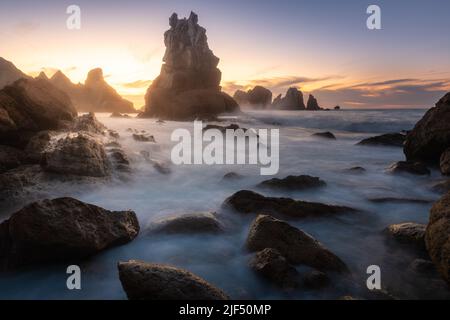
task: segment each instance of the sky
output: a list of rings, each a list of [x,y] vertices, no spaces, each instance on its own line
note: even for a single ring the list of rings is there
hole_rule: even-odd
[[[256,85],[263,85],[272,90],[275,96],[286,91],[290,87],[297,87],[306,94],[313,93],[321,106],[330,107],[337,105],[350,108],[423,108],[431,106],[450,89],[450,0],[392,0],[388,1],[342,0],[276,0],[144,0],[110,1],[62,0],[0,0],[0,56],[11,61],[26,74],[36,75],[43,70],[49,77],[59,68],[75,83],[84,82],[87,73],[91,68],[102,67],[107,80],[120,94],[134,102],[137,109],[144,104],[144,95],[151,82],[159,73],[164,52],[163,33],[169,28],[168,18],[175,11],[180,17],[188,16],[192,9],[199,15],[199,24],[206,28],[209,46],[220,59],[219,67],[222,72],[222,88],[232,95],[236,89],[246,90]],[[81,8],[81,30],[70,30],[66,27],[67,7],[74,4]],[[381,10],[381,30],[369,30],[366,25],[368,5],[377,4]]]

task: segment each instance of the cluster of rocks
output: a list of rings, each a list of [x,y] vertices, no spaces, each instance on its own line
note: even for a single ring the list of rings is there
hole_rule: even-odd
[[[272,103],[272,92],[268,89],[264,87],[260,86],[256,86],[252,89],[250,89],[246,92],[241,90],[237,90],[234,94],[233,97],[240,106],[248,105],[254,108],[259,109],[266,109],[270,107]]]
[[[222,113],[235,112],[239,110],[239,106],[233,98],[221,91],[220,83],[221,79],[221,72],[217,67],[220,59],[214,55],[207,44],[206,30],[198,24],[198,16],[191,11],[189,18],[179,19],[176,13],[172,14],[169,20],[170,29],[164,33],[164,42],[166,49],[160,74],[152,83],[145,96],[145,111],[139,115],[143,117],[156,117],[161,119],[182,120],[190,120],[201,118],[211,119]]]

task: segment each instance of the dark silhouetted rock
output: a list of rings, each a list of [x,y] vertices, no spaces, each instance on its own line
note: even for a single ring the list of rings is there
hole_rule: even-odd
[[[8,146],[0,145],[0,173],[4,172],[11,169],[15,168],[21,165],[23,162],[25,158],[25,154],[22,150]]]
[[[25,148],[25,151],[27,159],[30,163],[40,163],[42,159],[42,156],[46,149],[53,136],[58,133],[54,131],[41,131],[34,135],[29,141]]]
[[[321,110],[321,109],[318,103],[316,98],[312,95],[310,94],[308,99],[306,109],[309,110],[313,111],[317,110]]]
[[[259,275],[278,286],[286,289],[299,287],[300,277],[296,269],[282,256],[278,250],[271,248],[266,248],[256,253],[249,263],[250,268],[256,272]]]
[[[429,222],[426,229],[425,238],[426,247],[430,257],[434,263],[438,271],[450,286],[450,209],[450,193],[448,193],[434,204],[430,212]]]
[[[238,173],[234,172],[229,172],[225,174],[222,179],[225,180],[231,181],[232,180],[239,180],[243,178],[244,176]]]
[[[59,129],[64,121],[72,121],[77,115],[76,111],[67,95],[52,85],[48,81],[41,79],[21,79],[0,90],[0,143],[10,145],[24,147],[29,140],[35,133],[45,130]]]
[[[423,199],[406,198],[398,197],[377,197],[375,198],[371,198],[367,199],[371,202],[376,203],[384,203],[405,204],[412,203],[419,204],[426,204],[434,202],[433,200]]]
[[[140,134],[134,133],[132,136],[134,140],[142,142],[156,142],[156,141],[153,135],[145,134]]]
[[[45,151],[42,163],[44,170],[51,172],[62,174],[66,174],[96,177],[103,177],[109,175],[109,164],[104,147],[98,140],[86,134],[71,134],[58,140],[55,145]]]
[[[334,110],[341,110],[341,107],[340,106],[336,106],[335,105]]]
[[[300,190],[322,187],[327,184],[319,178],[306,175],[294,176],[290,175],[285,178],[281,179],[277,178],[273,178],[262,182],[257,186],[263,187],[267,187],[277,189]]]
[[[107,129],[102,123],[98,121],[94,113],[90,113],[82,115],[76,118],[75,119],[71,128],[70,129],[75,132],[84,131],[95,134],[103,134],[105,133]]]
[[[283,221],[279,220],[267,215],[258,215],[252,224],[247,238],[246,245],[250,251],[259,251],[269,247],[277,250],[290,262],[294,264],[303,264],[324,271],[346,272],[348,269],[344,262],[322,245],[322,244],[306,233],[294,227]]]
[[[430,175],[431,173],[424,163],[419,162],[405,161],[400,161],[393,164],[387,169],[389,172],[397,174],[398,173],[407,173],[415,175]]]
[[[203,279],[188,271],[182,269],[167,265],[142,262],[142,261],[131,260],[131,261],[118,263],[119,277],[123,288],[129,300],[227,300],[228,298],[224,292],[210,284]]]
[[[408,245],[412,248],[420,250],[425,250],[425,243],[424,241],[426,225],[410,222],[404,222],[406,223],[394,224],[390,225],[385,231],[391,238],[402,244]]]
[[[319,133],[315,133],[311,136],[318,137],[328,139],[330,139],[335,140],[336,138],[334,134],[330,132],[317,132]]]
[[[443,152],[440,158],[440,169],[442,174],[446,175],[450,175],[450,148]]]
[[[317,217],[329,215],[333,215],[348,212],[353,212],[357,210],[348,207],[323,204],[311,202],[299,201],[288,198],[284,198],[266,197],[252,191],[242,190],[237,192],[225,200],[224,205],[226,207],[230,207],[238,212],[247,214],[252,213],[257,213],[262,212],[292,218]]]
[[[28,76],[21,71],[16,67],[15,67],[13,63],[1,57],[0,58],[0,89],[1,89],[6,86],[9,85],[22,78],[29,78],[29,76]]]
[[[437,102],[435,107],[430,109],[416,125],[412,131],[408,133],[404,148],[404,152],[408,161],[422,161],[427,163],[438,164],[441,156],[444,151],[450,147],[450,92]]]
[[[119,112],[111,112],[113,113],[109,116],[112,118],[129,118],[130,116],[126,114],[123,114]]]
[[[390,134],[385,134],[378,136],[368,138],[363,140],[358,143],[358,145],[363,145],[384,146],[388,146],[403,147],[403,145],[406,139],[406,135],[399,133],[388,133]]]
[[[350,173],[360,174],[366,172],[366,169],[364,167],[356,166],[354,167],[352,167],[348,169],[345,170]]]
[[[281,110],[304,110],[306,109],[304,104],[302,91],[300,91],[296,88],[289,88],[287,92],[286,93],[285,97],[281,97],[281,95],[277,96],[274,100],[272,104],[272,108],[274,109]]]
[[[206,35],[206,30],[198,24],[198,17],[195,13],[191,12],[189,19],[181,19],[174,13],[169,20],[170,28],[164,35],[164,41],[166,49],[160,74],[152,83],[147,92],[146,96],[145,112],[139,116],[144,117],[156,117],[162,119],[178,120],[211,119],[222,113],[238,111],[239,107],[234,99],[222,91],[220,86],[221,72],[217,67],[219,60],[209,48]]]
[[[213,233],[219,233],[224,231],[223,226],[214,213],[204,212],[206,213],[197,213],[185,214],[176,216],[166,217],[154,222],[152,222],[149,229],[151,233],[184,234]]]
[[[111,247],[124,244],[134,239],[139,234],[139,224],[134,211],[111,211],[71,198],[59,198],[52,200],[44,200],[32,203],[18,211],[0,225],[0,267],[5,270],[43,263],[60,262],[85,258]]]

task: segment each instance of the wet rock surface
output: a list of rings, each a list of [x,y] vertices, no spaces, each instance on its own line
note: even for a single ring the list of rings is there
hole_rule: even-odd
[[[326,186],[325,182],[319,178],[306,175],[294,176],[290,175],[282,179],[276,178],[269,179],[262,182],[257,185],[260,187],[278,189],[297,190],[301,190],[317,188]]]
[[[215,213],[205,212],[203,213],[193,213],[169,216],[153,222],[150,224],[149,231],[152,234],[164,233],[165,234],[195,234],[208,233],[212,234],[224,232],[224,227],[217,217]]]
[[[396,174],[400,174],[405,173],[416,175],[430,175],[431,173],[430,171],[425,164],[421,162],[403,161],[398,161],[400,162],[393,163],[391,166],[387,168],[388,172]]]
[[[336,140],[336,138],[334,134],[328,131],[326,132],[319,132],[312,134],[312,136],[326,139],[335,140]]]
[[[246,242],[246,246],[251,251],[259,251],[269,247],[278,250],[290,263],[297,264],[302,264],[324,271],[347,272],[348,268],[342,260],[326,248],[319,242],[311,236],[301,230],[289,225],[286,221],[279,220],[267,215],[258,215],[252,224]]]
[[[337,206],[318,203],[294,200],[289,198],[281,198],[267,197],[252,191],[246,190],[242,190],[237,192],[225,200],[224,207],[230,207],[238,212],[246,214],[253,213],[258,213],[262,212],[280,216],[293,218],[316,217],[331,215],[354,212],[356,211],[355,209],[343,206]]]
[[[385,231],[388,237],[404,245],[406,245],[414,249],[421,251],[425,251],[425,241],[424,241],[426,225],[410,222],[404,222],[406,223],[393,224],[388,227]]]
[[[51,200],[44,200],[32,203],[11,215],[9,219],[1,223],[0,231],[0,267],[5,270],[45,263],[69,261],[73,259],[83,259],[108,248],[130,242],[139,234],[139,224],[134,211],[109,211],[100,207],[82,202],[72,198],[58,198]]]
[[[120,280],[127,295],[130,300],[227,300],[228,298],[223,291],[215,287],[203,279],[188,271],[168,265],[149,263],[133,260],[126,262],[119,262],[118,267]]]
[[[389,134],[385,134],[378,136],[371,137],[363,140],[358,143],[358,145],[384,146],[403,147],[404,144],[406,140],[406,135],[399,133],[387,133]]]

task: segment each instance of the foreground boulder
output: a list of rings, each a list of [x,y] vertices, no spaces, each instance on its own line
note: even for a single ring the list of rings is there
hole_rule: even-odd
[[[430,257],[434,263],[438,271],[450,286],[450,193],[448,193],[434,204],[430,212],[429,222],[426,229],[425,238],[426,247]]]
[[[422,224],[415,223],[409,222],[405,222],[407,223],[393,224],[391,225],[385,230],[386,234],[394,240],[400,243],[419,250],[425,250],[425,240],[424,242],[426,225]]]
[[[363,140],[358,143],[358,145],[384,146],[404,147],[403,146],[404,144],[406,139],[406,135],[399,133],[387,133],[389,134],[385,134],[368,138]]]
[[[14,214],[0,225],[0,269],[9,269],[42,263],[63,262],[75,259],[85,258],[108,248],[130,242],[139,234],[139,224],[134,211],[109,211],[97,206],[85,203],[72,198],[58,198],[53,200],[43,200],[29,204]]]
[[[318,203],[294,200],[290,198],[284,198],[266,197],[252,191],[242,190],[235,193],[224,201],[224,206],[229,207],[241,213],[257,213],[261,212],[293,218],[302,218],[310,216],[315,217],[320,216],[337,214],[347,212],[355,212],[355,209],[343,206],[337,206]]]
[[[407,160],[416,161],[422,161],[434,164],[438,164],[442,154],[446,149],[450,147],[450,92],[449,92],[437,102],[435,107],[430,109],[416,125],[412,131],[408,133],[404,148],[404,152],[406,156]]]
[[[286,289],[298,287],[300,282],[300,276],[297,270],[281,254],[278,250],[271,248],[267,248],[256,253],[254,257],[250,260],[249,265],[251,269],[264,278],[278,286]]]
[[[294,176],[290,175],[282,179],[274,178],[261,182],[258,186],[262,187],[266,187],[276,189],[298,190],[302,190],[316,188],[325,186],[327,184],[319,178],[306,175]]]
[[[107,130],[107,128],[99,121],[97,119],[94,113],[90,112],[92,113],[85,114],[75,118],[70,130],[75,132],[82,131],[88,132],[94,134],[99,134],[104,135]]]
[[[203,279],[188,271],[167,265],[142,262],[141,261],[131,260],[132,261],[118,263],[119,277],[127,296],[131,300],[227,300],[228,298],[224,292],[210,284]]]
[[[49,81],[42,79],[21,79],[0,90],[0,144],[3,144],[24,147],[32,136],[36,133],[43,130],[51,130],[60,128],[65,121],[72,121],[77,115],[76,111],[67,95],[52,85]]]
[[[83,176],[100,177],[104,177],[108,175],[110,169],[108,159],[103,145],[92,136],[85,134],[69,135],[59,140],[43,154],[43,160],[42,165],[45,171],[62,174],[69,174]]]
[[[214,213],[207,212],[203,213],[196,213],[186,214],[163,218],[150,224],[150,232],[153,233],[183,234],[214,233],[219,233],[224,231],[223,226]]]
[[[395,174],[400,173],[407,173],[415,175],[430,175],[431,173],[430,171],[425,164],[421,162],[405,161],[398,161],[400,162],[393,163],[387,170],[390,172]]]
[[[448,149],[441,155],[440,160],[440,165],[441,173],[445,175],[450,175],[450,149]]]
[[[170,29],[164,33],[164,41],[166,48],[160,75],[153,81],[146,94],[145,112],[140,115],[144,117],[156,117],[160,119],[179,120],[193,120],[197,118],[211,119],[222,113],[238,111],[239,107],[234,99],[222,91],[220,86],[221,72],[217,67],[219,60],[209,48],[206,35],[206,30],[198,24],[198,16],[192,11],[188,19],[178,19],[176,12],[169,18]]]
[[[302,264],[324,271],[346,272],[348,269],[344,262],[315,239],[306,233],[290,225],[286,222],[279,220],[267,215],[258,215],[251,225],[246,244],[247,248],[251,251],[259,251],[269,247],[277,250],[290,262],[294,264]]]

